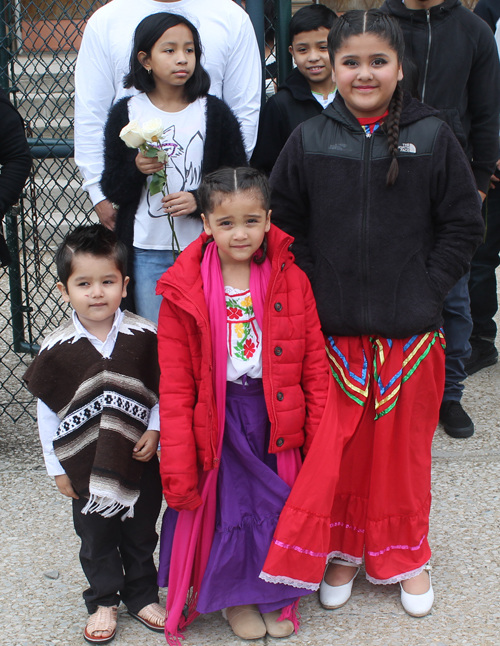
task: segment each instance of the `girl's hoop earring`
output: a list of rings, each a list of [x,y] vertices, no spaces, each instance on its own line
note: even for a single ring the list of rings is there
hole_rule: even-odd
[[[152,73],[152,69],[150,68],[148,69],[147,70],[148,74],[151,75]]]

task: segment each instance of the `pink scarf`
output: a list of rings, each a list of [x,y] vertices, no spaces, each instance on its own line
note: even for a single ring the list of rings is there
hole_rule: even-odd
[[[218,470],[200,471],[198,490],[203,503],[195,511],[180,511],[174,536],[170,566],[165,633],[168,645],[179,645],[184,636],[180,631],[199,615],[196,609],[199,592],[210,553],[215,526],[217,484]],[[218,436],[217,457],[220,463],[224,433],[227,372],[227,320],[224,285],[217,245],[213,242],[207,245],[201,268],[205,300],[208,310],[212,342],[213,366],[213,383],[218,416]],[[250,290],[257,322],[263,331],[265,300],[271,272],[271,262],[267,259],[261,264],[251,263]],[[301,464],[300,453],[298,449],[278,453],[278,474],[289,486],[293,485]],[[283,618],[289,618],[293,611],[284,609]],[[187,617],[182,613],[187,601]]]

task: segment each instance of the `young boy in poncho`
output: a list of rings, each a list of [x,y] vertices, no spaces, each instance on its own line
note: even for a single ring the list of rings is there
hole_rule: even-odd
[[[152,630],[163,632],[165,612],[158,604],[157,574],[153,554],[157,541],[155,527],[161,505],[161,485],[156,451],[159,437],[158,392],[159,372],[157,354],[156,327],[149,321],[119,308],[130,278],[126,277],[126,250],[112,232],[100,225],[80,226],[67,235],[56,254],[59,290],[64,301],[73,305],[72,316],[43,341],[40,352],[24,376],[28,388],[38,399],[38,425],[47,470],[62,494],[72,498],[74,528],[81,540],[80,561],[90,585],[83,595],[90,616],[83,636],[90,643],[107,643],[115,636],[118,604],[123,600],[130,614]]]

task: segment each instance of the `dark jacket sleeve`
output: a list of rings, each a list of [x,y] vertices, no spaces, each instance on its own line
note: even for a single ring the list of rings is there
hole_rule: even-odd
[[[294,130],[285,145],[274,167],[270,180],[272,191],[271,207],[273,223],[295,238],[292,248],[297,264],[307,275],[311,279],[313,274],[314,264],[308,245],[309,213],[309,201],[306,183],[301,125]]]
[[[481,204],[467,158],[456,138],[447,124],[443,123],[436,138],[431,181],[432,214],[434,221],[434,246],[427,260],[427,268],[429,276],[441,298],[444,299],[448,292],[469,269],[471,259],[478,245],[482,242],[484,231],[484,223],[481,213]]]
[[[477,51],[469,75],[468,90],[469,112],[471,116],[471,125],[470,140],[472,144],[472,168],[476,181],[478,189],[487,194],[490,178],[494,171],[496,162],[499,157],[499,124],[500,102],[500,65],[498,51],[493,34],[486,24],[482,23],[481,37],[477,41]]]
[[[479,1],[474,9],[474,13],[483,19],[490,27],[494,34],[496,31],[497,23],[500,18],[500,3],[497,2],[497,0],[479,0]]]
[[[27,141],[25,136],[23,120],[17,111],[12,105],[4,91],[0,89],[0,165],[2,166],[0,174],[0,221],[11,206],[17,202],[31,169],[32,159]]]
[[[104,132],[104,169],[100,183],[103,193],[107,199],[120,205],[136,199],[147,177],[139,171],[135,163],[135,158],[138,150],[130,148],[120,139],[119,135],[123,127],[129,123],[128,108],[128,101],[130,97],[125,97],[116,103],[110,110]]]
[[[289,133],[285,127],[286,117],[282,112],[278,98],[278,93],[269,99],[262,110],[259,123],[259,128],[257,142],[251,160],[251,165],[269,175],[271,172],[277,159],[287,140]]]

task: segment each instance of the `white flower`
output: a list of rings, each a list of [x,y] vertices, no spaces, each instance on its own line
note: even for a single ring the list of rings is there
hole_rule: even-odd
[[[155,118],[150,120],[143,124],[142,129],[143,134],[147,142],[158,142],[163,134],[163,129],[164,131],[162,120],[159,118]]]
[[[139,125],[137,120],[133,120],[126,125],[121,131],[119,137],[125,142],[128,147],[133,148],[138,148],[142,145],[147,141],[144,134],[142,129]]]

